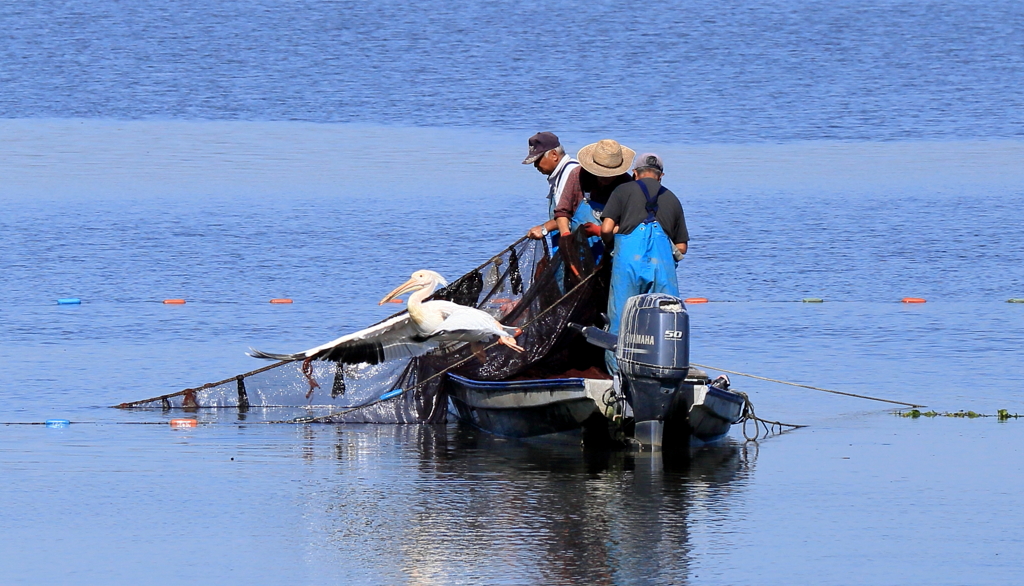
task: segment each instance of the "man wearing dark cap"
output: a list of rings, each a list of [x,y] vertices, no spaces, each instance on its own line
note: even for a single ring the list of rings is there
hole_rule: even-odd
[[[527,236],[534,239],[544,238],[548,233],[556,230],[556,223],[554,219],[554,209],[560,198],[568,176],[572,169],[579,165],[578,161],[566,155],[557,136],[550,132],[540,132],[529,138],[529,152],[522,164],[533,164],[538,171],[548,177],[549,188],[548,197],[549,216],[547,221],[530,229]]]
[[[630,296],[646,293],[663,293],[678,296],[679,290],[675,270],[676,263],[686,253],[689,237],[681,204],[673,193],[661,185],[664,169],[663,160],[657,155],[650,152],[636,156],[633,173],[636,180],[619,186],[610,196],[602,214],[601,235],[607,246],[614,245],[608,304],[609,332],[618,334],[623,307]],[[613,353],[606,353],[606,361],[613,372],[617,369]]]

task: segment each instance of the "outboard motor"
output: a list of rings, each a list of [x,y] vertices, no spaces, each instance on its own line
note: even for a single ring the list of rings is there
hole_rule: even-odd
[[[630,401],[634,413],[635,429],[634,437],[643,444],[659,450],[662,445],[664,423],[675,395],[680,390],[689,371],[689,318],[682,299],[666,294],[645,294],[628,298],[624,307],[615,353],[619,369],[620,384]]]

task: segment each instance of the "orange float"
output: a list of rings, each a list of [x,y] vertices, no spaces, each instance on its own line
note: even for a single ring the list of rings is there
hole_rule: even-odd
[[[276,298],[270,300],[271,305],[272,304],[289,304],[293,303],[293,299],[283,298]]]
[[[686,298],[684,301],[685,304],[697,304],[708,303],[708,299],[701,297],[696,297],[692,298]]]
[[[163,299],[163,304],[178,305],[187,303],[185,299],[165,299],[164,301]]]
[[[177,418],[170,420],[170,426],[174,428],[193,428],[197,426],[197,420],[190,418]]]
[[[910,297],[906,297],[902,299],[902,303],[915,304],[926,303],[926,300],[924,298]]]

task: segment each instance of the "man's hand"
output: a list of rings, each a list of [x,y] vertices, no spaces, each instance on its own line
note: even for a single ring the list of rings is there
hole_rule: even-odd
[[[527,237],[531,239],[538,240],[544,238],[543,230],[545,225],[541,224],[533,227],[527,232]]]
[[[687,243],[678,243],[673,246],[673,255],[676,265],[683,259],[688,247]]]
[[[600,237],[601,235],[601,227],[597,224],[590,222],[582,224],[581,228],[584,233],[589,236]]]

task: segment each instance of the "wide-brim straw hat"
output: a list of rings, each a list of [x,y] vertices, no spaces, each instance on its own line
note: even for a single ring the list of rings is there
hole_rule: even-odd
[[[597,177],[612,177],[623,174],[630,169],[635,155],[635,151],[620,144],[616,141],[611,139],[606,139],[587,145],[578,152],[577,158],[583,168]]]

